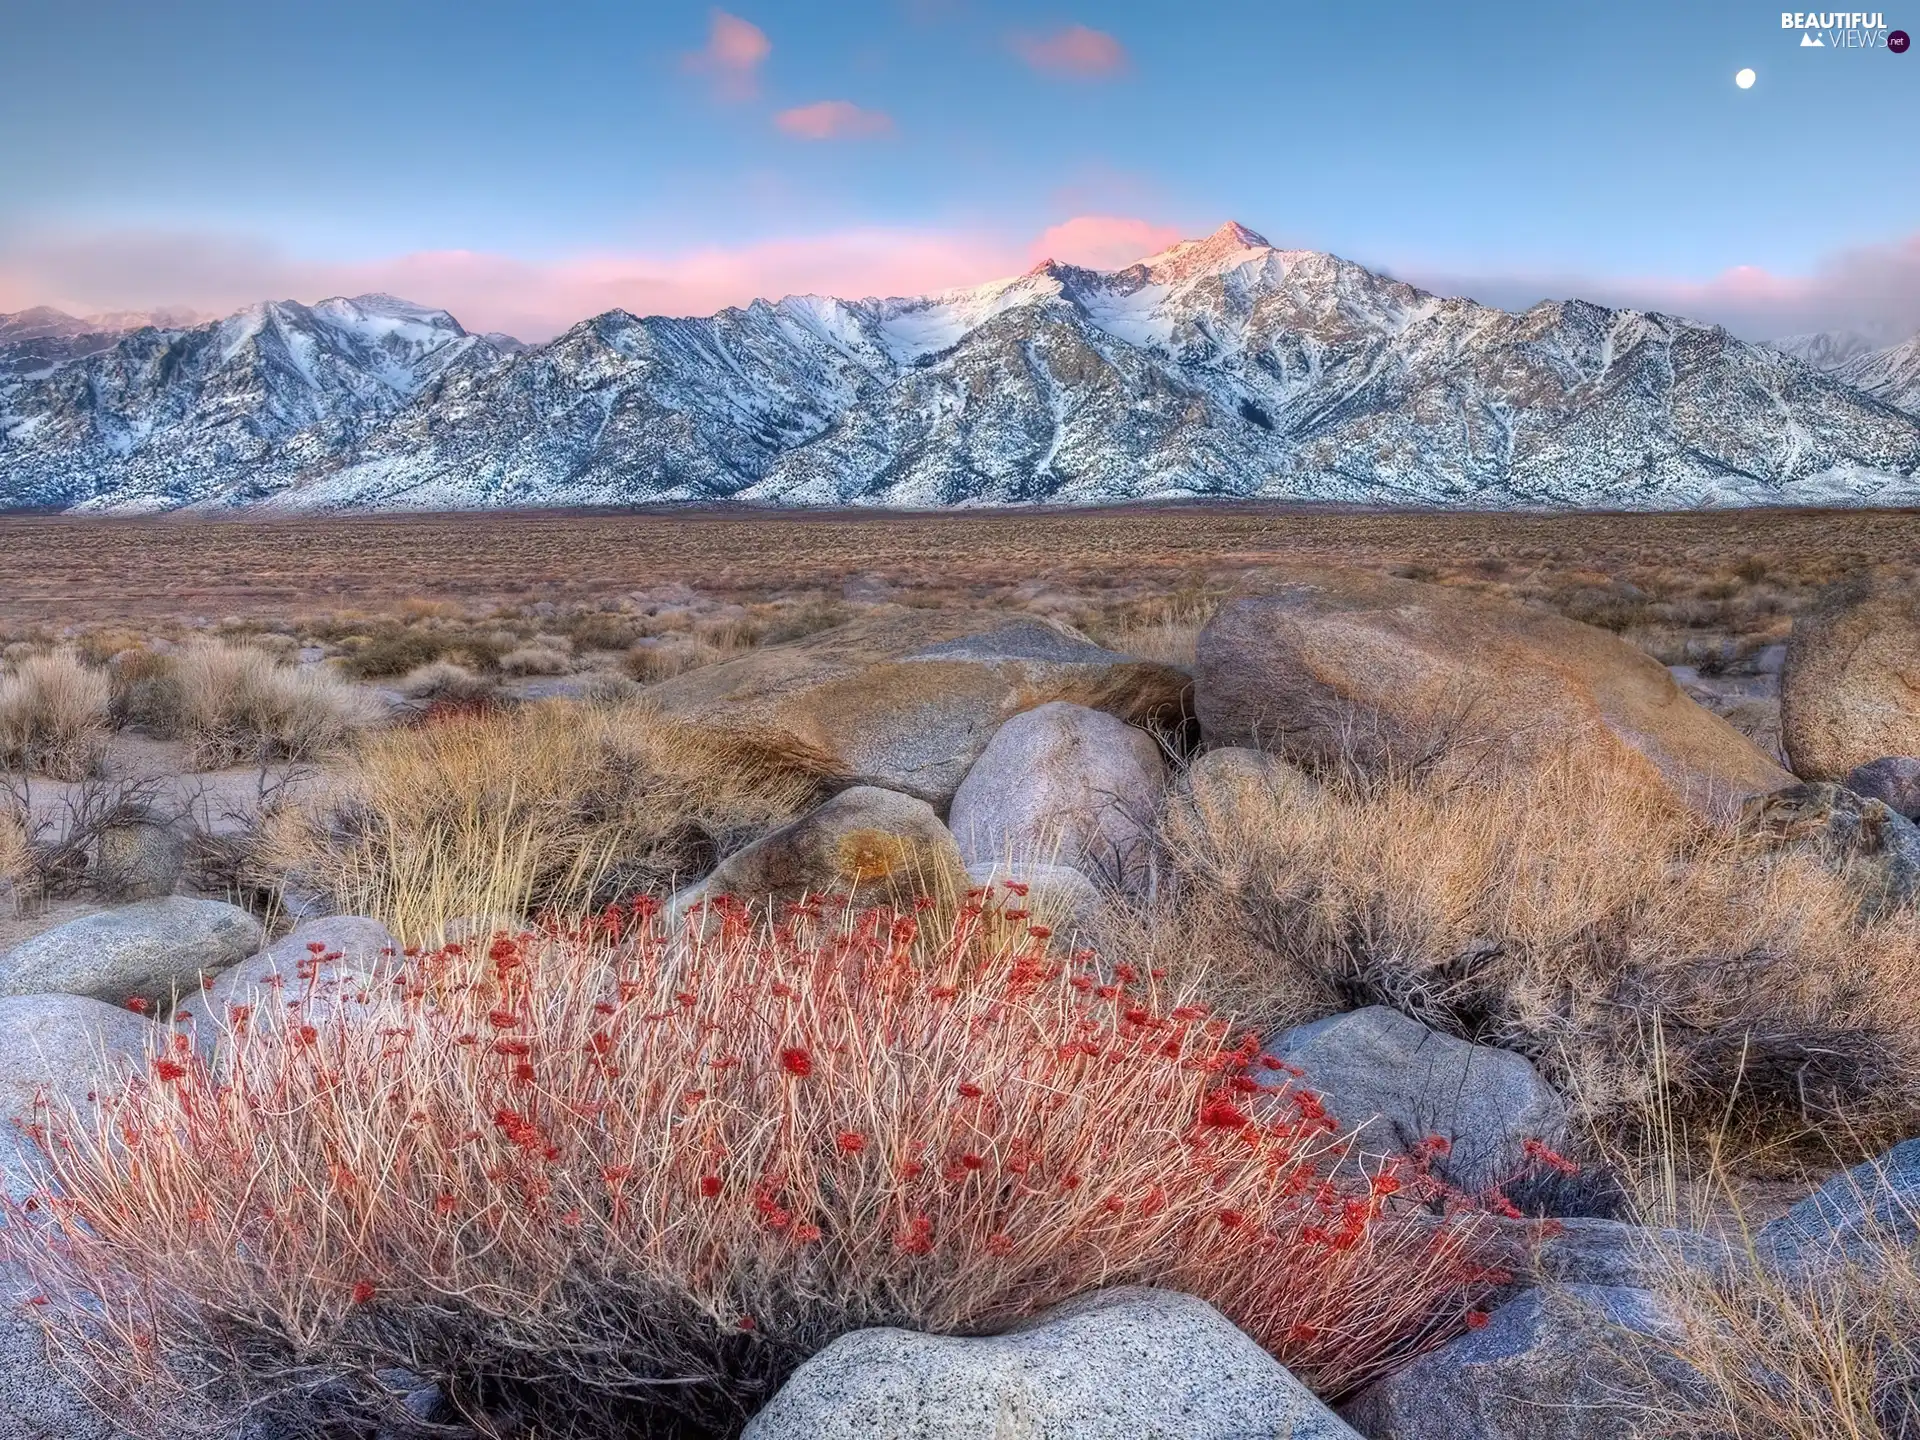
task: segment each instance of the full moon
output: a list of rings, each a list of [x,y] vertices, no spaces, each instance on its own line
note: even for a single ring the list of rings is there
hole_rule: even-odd
[[[1734,78],[1737,86],[1743,90],[1752,88],[1756,80],[1756,72],[1751,68],[1743,68],[1737,72]]]

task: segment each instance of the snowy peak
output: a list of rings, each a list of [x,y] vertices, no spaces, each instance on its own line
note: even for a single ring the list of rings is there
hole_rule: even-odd
[[[1830,371],[1691,321],[1567,299],[1517,313],[1429,294],[1330,254],[1276,249],[1247,227],[1232,223],[1114,272],[1047,261],[1020,275],[931,295],[857,299],[799,295],[685,319],[605,311],[541,346],[471,334],[449,313],[383,294],[258,304],[213,323],[74,337],[55,333],[73,316],[6,317],[31,339],[0,340],[0,503],[91,510],[198,508],[449,508],[738,500],[769,504],[934,506],[1235,496],[1383,504],[1639,508],[1762,503],[1911,503],[1920,499],[1920,417],[1898,407],[1920,408],[1920,343],[1850,355]]]

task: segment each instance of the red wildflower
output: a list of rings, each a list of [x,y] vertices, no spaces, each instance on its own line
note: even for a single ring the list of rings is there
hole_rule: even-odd
[[[1220,1129],[1240,1129],[1249,1123],[1248,1116],[1225,1094],[1217,1094],[1206,1102],[1200,1113],[1200,1122],[1204,1127]]]
[[[164,1082],[174,1082],[187,1077],[188,1067],[172,1058],[160,1057],[154,1060],[153,1069],[160,1080]]]
[[[841,1152],[848,1154],[858,1154],[866,1147],[867,1137],[859,1132],[847,1130],[838,1132],[836,1139],[836,1145]]]
[[[702,1196],[709,1199],[718,1197],[722,1190],[722,1178],[716,1174],[708,1174],[701,1177],[699,1187]]]
[[[369,1281],[364,1279],[355,1282],[352,1291],[352,1303],[356,1305],[362,1305],[371,1301],[376,1293],[376,1287]]]
[[[958,1093],[962,1098],[977,1099],[983,1097],[984,1091],[980,1086],[971,1082],[961,1082],[957,1088]]]
[[[1467,1311],[1464,1317],[1464,1321],[1468,1328],[1474,1330],[1483,1329],[1488,1323],[1490,1318],[1489,1313],[1483,1310],[1476,1309]]]
[[[804,1078],[812,1072],[813,1062],[810,1052],[804,1048],[795,1046],[783,1049],[780,1055],[780,1062],[783,1070],[792,1076]]]
[[[144,997],[138,996],[131,996],[124,1001],[124,1008],[136,1014],[143,1015],[149,1014],[152,1009],[151,1002]]]

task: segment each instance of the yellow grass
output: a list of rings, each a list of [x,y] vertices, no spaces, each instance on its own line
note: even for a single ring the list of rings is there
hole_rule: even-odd
[[[343,765],[325,800],[277,818],[266,839],[264,863],[329,896],[344,910],[377,916],[410,941],[436,938],[450,920],[516,921],[541,908],[575,910],[639,892],[660,893],[704,875],[718,855],[802,812],[817,795],[817,772],[796,760],[665,719],[643,706],[590,707],[554,702],[374,735]]]
[[[1920,921],[1911,913],[1864,919],[1858,894],[1811,855],[1770,851],[1759,839],[1704,825],[1625,773],[1594,768],[1590,759],[1448,787],[1412,781],[1327,783],[1314,794],[1305,780],[1212,786],[1171,807],[1164,826],[1187,951],[1229,1003],[1277,1023],[1375,1002],[1390,1004],[1438,1028],[1526,1053],[1571,1096],[1580,1116],[1596,1126],[1657,1104],[1716,1111],[1737,1092],[1739,1114],[1816,1122],[1842,1112],[1860,1127],[1910,1124],[1916,1114],[1915,1047],[1920,1035]]]
[[[61,650],[22,659],[11,674],[0,676],[0,766],[44,774],[59,780],[76,781],[96,772],[110,741],[110,683],[103,672],[87,667],[72,650]]]
[[[196,769],[213,769],[248,761],[316,759],[341,749],[356,733],[379,719],[379,704],[321,667],[289,668],[259,649],[201,640],[172,657],[170,671],[161,682],[160,719],[163,729],[188,742]]]

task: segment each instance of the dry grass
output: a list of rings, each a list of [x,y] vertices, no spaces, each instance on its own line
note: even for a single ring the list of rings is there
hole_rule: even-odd
[[[514,648],[500,658],[499,667],[502,673],[511,676],[554,676],[569,673],[573,667],[571,654],[563,643],[536,642]]]
[[[41,1311],[64,1358],[182,1434],[165,1401],[176,1386],[214,1410],[291,1407],[296,1422],[369,1417],[381,1372],[397,1365],[438,1383],[465,1420],[491,1434],[732,1435],[796,1364],[848,1330],[886,1323],[945,1333],[996,1329],[1100,1284],[1165,1283],[1211,1299],[1311,1384],[1336,1397],[1455,1330],[1485,1279],[1473,1218],[1436,1225],[1417,1200],[1418,1175],[1321,1179],[1326,1125],[1312,1096],[1281,1097],[1255,1122],[1238,1083],[1258,1046],[1234,1046],[1228,1024],[1143,977],[1093,975],[1049,953],[1046,935],[974,906],[949,923],[816,905],[763,928],[734,910],[711,941],[669,941],[650,919],[616,940],[613,922],[422,956],[393,984],[307,982],[306,996],[235,1014],[220,1083],[182,1040],[94,1119],[54,1119],[46,1154],[65,1198],[11,1211],[5,1233],[53,1301]]]
[[[1816,859],[1699,822],[1626,774],[1594,770],[1590,760],[1467,785],[1334,778],[1311,794],[1297,781],[1214,786],[1169,809],[1164,837],[1181,908],[1141,941],[1176,965],[1183,947],[1218,995],[1274,1024],[1381,1002],[1446,1032],[1526,1053],[1568,1094],[1587,1125],[1603,1132],[1657,1106],[1791,1128],[1843,1121],[1870,1136],[1914,1125],[1920,1109],[1914,1065],[1920,1038],[1920,917],[1862,918],[1861,897]]]
[[[801,762],[630,706],[590,707],[549,702],[492,715],[458,716],[421,727],[372,735],[341,767],[325,801],[275,818],[261,863],[330,898],[345,912],[374,915],[410,939],[437,938],[441,924],[455,918],[514,923],[545,908],[570,911],[634,893],[655,893],[705,874],[719,855],[799,814],[817,796],[819,775]]]
[[[23,658],[10,673],[0,677],[0,766],[74,782],[95,773],[104,758],[111,736],[110,708],[111,687],[105,673],[89,667],[70,649]]]
[[[636,645],[624,658],[624,670],[629,677],[644,685],[668,679],[729,657],[728,653],[709,643],[689,636],[667,638],[651,644]]]
[[[0,899],[17,902],[21,890],[34,873],[35,865],[24,811],[8,796],[0,796]]]
[[[161,733],[187,742],[195,769],[218,769],[244,762],[317,759],[343,749],[354,736],[383,717],[377,702],[320,667],[290,668],[261,650],[203,639],[165,658],[170,662],[156,684],[152,722]]]

